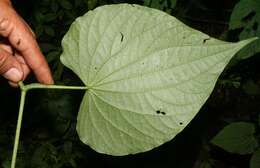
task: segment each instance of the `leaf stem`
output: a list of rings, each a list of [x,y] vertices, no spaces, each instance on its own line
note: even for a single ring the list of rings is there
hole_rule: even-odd
[[[76,90],[86,90],[90,87],[84,86],[73,86],[55,85],[45,85],[37,83],[30,84],[26,85],[23,84],[23,82],[19,82],[19,86],[21,90],[21,94],[19,111],[18,116],[17,124],[15,137],[13,151],[11,164],[11,168],[15,168],[16,162],[17,154],[19,143],[20,134],[22,122],[24,108],[26,95],[27,91],[34,89],[51,89]]]
[[[57,85],[45,85],[37,83],[27,84],[29,85],[23,85],[22,83],[20,84],[19,84],[22,90],[26,90],[26,91],[34,89],[55,89],[70,90],[86,90],[89,88],[86,86],[73,86]]]
[[[20,134],[22,119],[24,108],[26,93],[27,91],[26,90],[22,90],[21,93],[20,105],[19,110],[17,124],[15,138],[13,150],[12,160],[11,164],[11,168],[15,168],[17,154],[19,143]]]

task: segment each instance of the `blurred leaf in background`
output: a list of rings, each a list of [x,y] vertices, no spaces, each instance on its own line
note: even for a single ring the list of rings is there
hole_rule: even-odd
[[[250,168],[259,168],[260,166],[260,148],[256,151],[255,151],[250,161]]]
[[[254,135],[255,133],[255,128],[254,124],[250,123],[242,122],[236,122],[228,125],[224,128],[213,138],[212,142],[213,144],[218,146],[229,152],[233,153],[242,154],[252,154],[259,145],[257,140]]]
[[[160,10],[166,11],[167,13],[171,13],[171,10],[176,6],[177,0],[144,0],[144,5],[147,6],[151,7],[152,8],[156,8]]]
[[[242,87],[246,94],[251,95],[259,95],[260,93],[260,86],[252,80],[248,80],[247,82],[246,80],[246,84],[245,82]]]
[[[37,36],[40,46],[43,52],[46,57],[49,64],[50,64],[56,81],[60,81],[63,69],[62,69],[59,59],[59,57],[62,51],[60,44],[63,36],[67,31],[71,24],[77,17],[82,15],[90,9],[95,8],[97,4],[97,0],[44,0],[40,1],[34,2],[35,6],[32,11],[31,15],[27,16],[30,23]]]
[[[239,30],[241,31],[239,35],[239,40],[247,39],[248,38],[257,36],[260,37],[260,1],[258,0],[240,0],[236,5],[233,11],[230,19],[229,28],[231,30]],[[251,44],[246,47],[238,53],[237,59],[245,59],[250,57],[254,55],[259,52],[260,52],[260,39],[258,39],[258,40]]]

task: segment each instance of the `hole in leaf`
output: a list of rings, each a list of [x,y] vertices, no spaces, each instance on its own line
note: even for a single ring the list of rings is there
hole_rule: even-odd
[[[183,125],[183,122],[180,122],[179,125]]]

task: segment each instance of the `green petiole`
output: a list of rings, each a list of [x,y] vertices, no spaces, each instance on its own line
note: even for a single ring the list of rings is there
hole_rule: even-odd
[[[86,90],[89,88],[85,86],[73,86],[55,85],[45,85],[37,83],[30,84],[26,85],[23,84],[23,82],[19,82],[19,86],[21,90],[21,94],[19,110],[17,124],[15,138],[13,150],[11,165],[11,168],[15,168],[16,163],[17,153],[19,145],[19,141],[21,128],[23,114],[25,101],[26,97],[27,91],[34,89],[53,89],[72,90]]]

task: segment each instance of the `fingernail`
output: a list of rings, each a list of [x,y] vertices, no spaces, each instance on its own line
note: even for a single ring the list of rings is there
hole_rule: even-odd
[[[14,82],[17,82],[21,80],[23,76],[21,72],[17,69],[16,68],[12,68],[10,69],[5,73],[3,75],[5,78]]]

